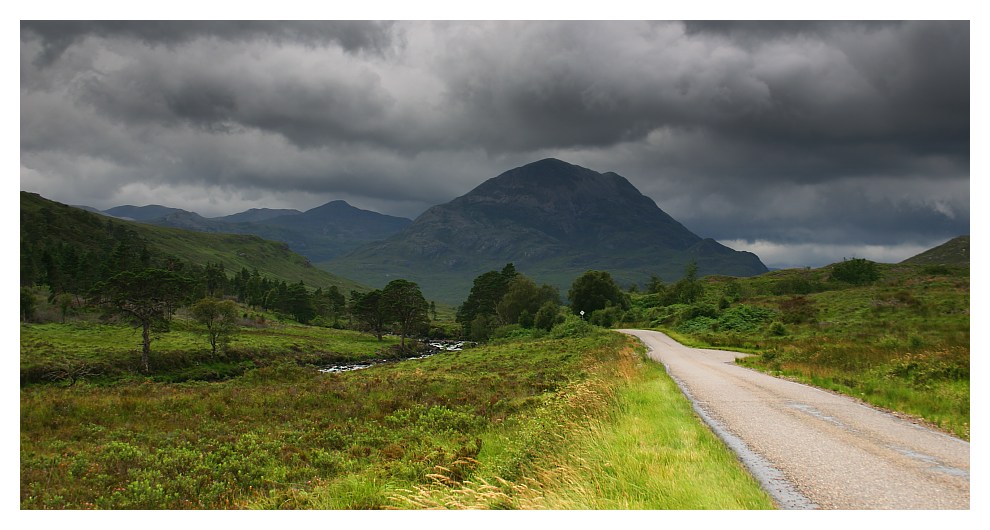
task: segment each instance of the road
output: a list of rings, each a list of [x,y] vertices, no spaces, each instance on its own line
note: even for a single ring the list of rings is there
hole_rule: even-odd
[[[741,353],[685,347],[660,332],[639,330],[618,330],[639,338],[649,349],[649,357],[664,364],[706,422],[734,451],[774,498],[779,508],[859,510],[866,509],[970,509],[970,443],[868,407],[853,399],[763,374],[734,364]]]

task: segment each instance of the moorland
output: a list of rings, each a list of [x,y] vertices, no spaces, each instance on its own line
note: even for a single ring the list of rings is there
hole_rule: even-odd
[[[457,306],[428,301],[415,283],[397,278],[379,290],[319,271],[284,247],[252,236],[196,234],[108,219],[22,194],[20,369],[21,509],[210,509],[233,508],[319,509],[450,508],[614,509],[770,509],[772,501],[721,442],[701,424],[662,367],[646,359],[641,344],[609,329],[621,326],[660,329],[689,344],[747,351],[744,365],[846,394],[969,439],[969,287],[968,238],[955,240],[916,259],[890,265],[855,258],[820,268],[773,271],[750,277],[701,274],[691,263],[673,283],[660,278],[621,287],[606,270],[576,275],[566,293],[530,278],[511,264],[478,275]],[[366,369],[329,373],[321,367],[372,359],[389,360]],[[457,350],[429,351],[429,338],[465,341]]]

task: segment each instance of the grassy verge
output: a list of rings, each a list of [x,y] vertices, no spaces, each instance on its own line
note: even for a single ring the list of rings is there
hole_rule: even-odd
[[[644,360],[642,353],[627,345],[607,367],[600,367],[593,379],[571,386],[557,398],[512,428],[490,432],[479,458],[483,463],[472,478],[461,481],[442,472],[434,476],[433,486],[421,486],[396,498],[403,506],[433,508],[515,508],[564,510],[773,509],[773,502],[722,443],[698,421],[690,405],[659,364]]]
[[[324,375],[294,362],[272,363],[226,381],[174,383],[123,380],[114,384],[30,385],[21,388],[21,509],[191,509],[258,508],[293,509],[367,509],[433,507],[474,508],[713,508],[770,507],[757,487],[699,424],[680,395],[659,369],[628,348],[628,339],[615,333],[587,331],[569,337],[514,341],[354,372]]]
[[[729,349],[758,354],[738,361],[745,366],[852,396],[872,405],[914,417],[966,440],[970,435],[970,355],[969,268],[882,265],[880,280],[863,285],[848,285],[828,280],[827,270],[776,271],[753,279],[706,278],[703,297],[692,305],[678,304],[662,307],[646,307],[649,297],[639,297],[641,324],[664,331],[688,346]],[[799,295],[791,289],[803,286]]]

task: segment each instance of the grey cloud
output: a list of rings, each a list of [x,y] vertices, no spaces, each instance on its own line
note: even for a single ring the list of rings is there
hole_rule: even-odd
[[[502,171],[548,156],[625,176],[700,236],[731,240],[749,239],[893,242],[969,229],[969,22],[230,22],[24,21],[21,26],[21,177],[24,190],[71,179],[73,191],[103,185],[107,194],[129,185],[140,196],[143,181],[198,187],[229,195],[232,206],[264,206],[264,196],[346,200],[408,217],[461,194]]]
[[[201,38],[210,38],[241,42],[259,38],[268,39],[276,43],[293,42],[312,46],[333,44],[351,52],[363,51],[382,52],[394,44],[390,32],[391,22],[357,21],[132,21],[115,20],[95,21],[45,20],[41,21],[21,21],[22,42],[28,36],[39,37],[42,43],[42,49],[35,59],[36,65],[47,66],[59,59],[65,50],[85,37],[124,38],[149,44],[169,46]]]

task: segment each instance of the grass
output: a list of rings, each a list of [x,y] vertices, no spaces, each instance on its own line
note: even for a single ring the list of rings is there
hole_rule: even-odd
[[[714,435],[698,421],[690,406],[663,368],[627,345],[600,376],[569,387],[565,393],[519,425],[489,434],[478,457],[482,462],[476,475],[469,480],[450,479],[449,474],[436,474],[433,486],[422,486],[397,498],[407,506],[426,508],[516,508],[565,510],[772,509],[772,501]]]
[[[424,500],[444,498],[448,508],[522,508],[637,507],[654,498],[654,507],[681,508],[769,507],[738,465],[705,431],[663,372],[630,349],[628,338],[614,333],[586,329],[550,339],[522,339],[342,374],[323,374],[290,358],[251,368],[227,380],[175,382],[125,378],[114,381],[21,385],[21,509],[369,509],[434,507]],[[363,352],[359,337],[329,334]],[[31,331],[39,336],[59,333],[43,327]],[[85,346],[85,354],[97,359],[97,348]],[[597,479],[611,486],[584,487]]]
[[[380,342],[373,336],[353,331],[304,326],[289,322],[247,320],[234,337],[225,353],[214,356],[201,325],[180,316],[172,321],[169,332],[156,333],[152,345],[152,380],[175,381],[194,379],[223,379],[240,374],[249,369],[283,360],[291,359],[303,364],[327,364],[383,357],[383,351],[399,342],[397,338],[387,336]],[[83,374],[90,380],[110,383],[126,378],[147,379],[140,369],[141,329],[123,325],[112,325],[81,319],[64,323],[20,324],[21,384],[29,384],[50,381],[68,381],[73,373]]]
[[[649,321],[640,323],[667,332],[689,346],[725,348],[759,354],[736,361],[752,368],[849,395],[876,406],[909,415],[964,439],[970,438],[970,369],[969,267],[880,264],[881,280],[863,286],[849,285],[829,280],[828,269],[776,271],[750,279],[706,278],[704,298],[691,306],[643,307],[651,298],[640,296],[638,314]],[[720,302],[732,285],[737,298],[730,303]]]

